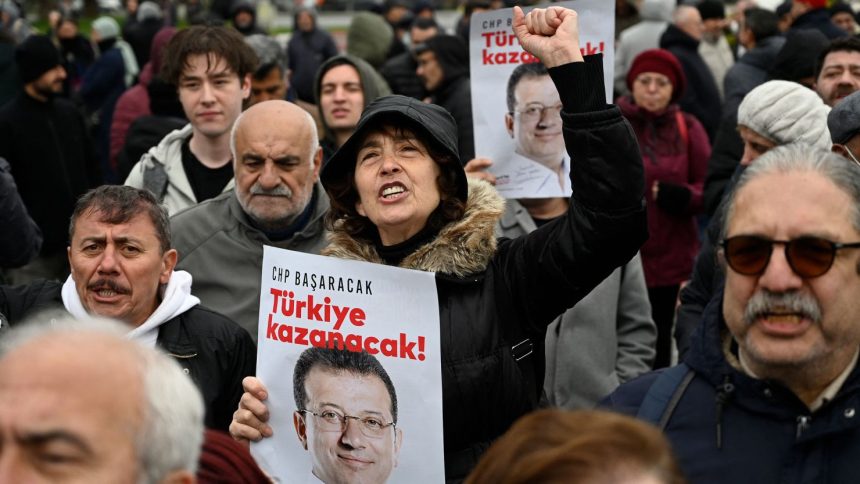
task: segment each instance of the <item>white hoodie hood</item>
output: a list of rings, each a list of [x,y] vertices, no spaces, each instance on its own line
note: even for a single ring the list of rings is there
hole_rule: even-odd
[[[149,347],[155,347],[159,326],[200,303],[199,298],[191,295],[192,277],[187,271],[173,271],[166,287],[160,304],[144,323],[130,331],[126,336],[130,339],[140,342]],[[77,292],[74,282],[70,274],[62,288],[61,294],[64,306],[69,313],[76,318],[85,318],[90,316],[84,308]]]

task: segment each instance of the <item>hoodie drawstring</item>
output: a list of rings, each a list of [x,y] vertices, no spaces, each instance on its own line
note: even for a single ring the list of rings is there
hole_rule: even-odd
[[[717,448],[721,450],[722,444],[722,415],[725,404],[728,400],[734,390],[734,386],[730,381],[730,375],[725,375],[722,384],[718,388],[716,396],[716,419],[717,423],[716,428],[716,438]]]

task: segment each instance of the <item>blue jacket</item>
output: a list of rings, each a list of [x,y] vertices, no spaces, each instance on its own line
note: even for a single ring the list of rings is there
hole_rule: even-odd
[[[685,362],[695,373],[695,377],[687,388],[666,426],[665,432],[689,481],[696,484],[705,483],[856,483],[860,480],[860,366],[852,372],[834,399],[813,413],[787,388],[776,382],[754,379],[733,368],[727,361],[721,349],[721,335],[726,329],[721,311],[722,297],[721,291],[706,308],[701,326],[697,330]],[[647,392],[659,373],[652,372],[622,386],[602,403],[619,412],[635,415]]]

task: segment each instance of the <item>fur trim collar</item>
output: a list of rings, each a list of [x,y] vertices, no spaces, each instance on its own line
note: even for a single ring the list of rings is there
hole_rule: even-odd
[[[450,223],[442,228],[437,237],[408,256],[400,263],[399,267],[448,274],[459,277],[463,277],[484,271],[496,250],[495,226],[504,211],[504,200],[493,187],[484,181],[469,179],[469,193],[465,214],[461,220]],[[356,239],[335,227],[330,235],[329,246],[322,251],[323,255],[345,259],[358,260],[376,263],[383,263],[374,246],[366,241]]]

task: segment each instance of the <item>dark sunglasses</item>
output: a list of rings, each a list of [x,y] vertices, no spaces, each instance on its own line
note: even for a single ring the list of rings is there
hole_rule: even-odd
[[[744,275],[760,275],[765,271],[773,251],[773,246],[777,244],[785,246],[785,256],[790,267],[799,277],[812,278],[825,274],[831,267],[834,261],[838,250],[848,248],[860,248],[860,242],[852,243],[837,243],[826,239],[808,236],[786,241],[775,240],[749,235],[741,235],[724,239],[721,243],[727,263],[734,271]]]

